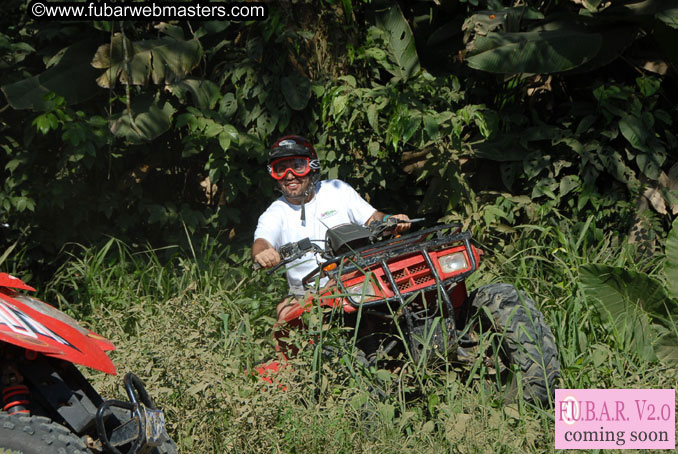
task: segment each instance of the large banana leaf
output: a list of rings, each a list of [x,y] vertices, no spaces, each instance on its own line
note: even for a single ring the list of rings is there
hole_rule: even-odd
[[[33,76],[23,80],[2,86],[2,90],[13,109],[23,109],[44,110],[46,104],[45,95],[53,92],[63,97],[68,105],[77,104],[95,95],[99,89],[94,81],[97,75],[96,70],[89,65],[92,55],[96,46],[88,42],[80,42],[66,48],[59,62],[39,75]]]
[[[663,322],[667,321],[670,313],[678,315],[678,305],[672,301],[662,283],[646,274],[618,267],[600,264],[589,264],[582,267],[581,272],[581,282],[586,295],[600,302],[607,313],[613,318],[618,315],[624,313],[629,306],[639,306],[651,315],[653,319]]]
[[[205,79],[200,79],[188,78],[167,86],[167,90],[175,95],[185,104],[189,104],[189,93],[192,98],[194,105],[201,109],[213,109],[219,99],[220,94],[218,86],[212,81]]]
[[[107,70],[96,80],[99,85],[107,88],[114,85],[118,77],[123,84],[128,82],[132,85],[145,85],[150,79],[155,84],[167,84],[174,83],[183,79],[197,66],[202,56],[202,48],[198,40],[194,39],[186,41],[167,36],[158,39],[133,42],[127,38],[124,42],[121,33],[116,33],[111,42],[100,46],[91,62],[92,67]],[[127,65],[125,61],[125,47],[129,61],[129,76],[127,72]]]
[[[174,107],[168,102],[163,102],[146,97],[136,97],[133,101],[132,106],[134,122],[132,122],[129,113],[125,111],[115,116],[112,120],[110,126],[111,132],[115,135],[121,137],[132,143],[139,143],[152,140],[156,138],[168,130],[170,126],[171,118],[175,112]]]
[[[389,46],[388,50],[396,66],[391,71],[394,76],[402,80],[406,80],[419,72],[420,68],[414,37],[410,28],[397,3],[381,0],[375,2],[376,18],[376,25],[380,28],[388,33],[389,38],[388,42]]]
[[[617,331],[627,337],[633,338],[630,344],[641,357],[649,359],[649,352],[652,348],[658,355],[657,335],[661,332],[670,331],[675,328],[674,321],[678,312],[675,302],[669,297],[662,283],[645,274],[617,267],[600,264],[590,264],[582,267],[580,274],[582,288],[587,297],[597,306],[603,319],[614,325]],[[661,337],[664,339],[662,356],[668,356],[666,341],[670,341],[670,337]],[[648,323],[648,318],[653,324]]]
[[[470,47],[466,60],[471,67],[488,72],[509,74],[528,73],[550,73],[570,70],[591,60],[598,52],[601,46],[601,34],[563,28],[556,30],[546,30],[510,33],[501,33],[491,32],[484,36],[477,36]]]

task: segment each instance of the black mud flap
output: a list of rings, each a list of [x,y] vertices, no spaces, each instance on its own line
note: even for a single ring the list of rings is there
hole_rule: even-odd
[[[162,445],[169,437],[166,431],[163,411],[155,407],[145,388],[143,383],[134,373],[127,373],[124,378],[124,384],[126,392],[129,398],[129,402],[117,400],[107,400],[99,406],[96,416],[96,425],[103,452],[113,454],[142,454]],[[128,415],[123,418],[119,415]]]

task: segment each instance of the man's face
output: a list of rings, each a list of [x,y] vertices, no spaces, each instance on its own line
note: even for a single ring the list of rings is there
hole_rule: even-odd
[[[299,177],[290,172],[288,172],[283,179],[278,182],[283,193],[287,199],[294,203],[301,203],[303,196],[311,183],[310,174],[303,177]]]

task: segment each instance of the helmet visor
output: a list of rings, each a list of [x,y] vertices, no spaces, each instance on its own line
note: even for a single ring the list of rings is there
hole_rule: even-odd
[[[311,170],[310,162],[310,158],[306,157],[300,157],[283,157],[272,161],[268,168],[270,175],[277,180],[282,180],[286,176],[288,172],[292,172],[296,177],[303,177],[309,174]]]

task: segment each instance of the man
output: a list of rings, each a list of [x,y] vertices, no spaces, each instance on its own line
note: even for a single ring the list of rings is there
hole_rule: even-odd
[[[282,261],[277,249],[285,244],[307,238],[324,248],[325,235],[328,229],[346,223],[366,225],[376,220],[381,221],[388,215],[376,210],[349,185],[339,180],[319,181],[320,166],[317,155],[311,143],[303,137],[294,135],[280,138],[272,146],[268,161],[268,171],[282,193],[259,218],[252,248],[253,261],[266,268],[273,267]],[[305,292],[301,280],[318,265],[311,252],[300,259],[287,265],[287,275],[291,296],[279,303],[276,311],[279,324],[285,320],[288,313],[292,311]],[[410,223],[397,224],[396,233],[408,229]],[[392,216],[408,222],[409,217],[403,213]]]

